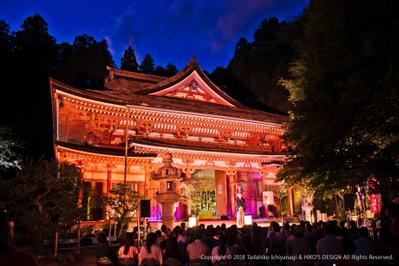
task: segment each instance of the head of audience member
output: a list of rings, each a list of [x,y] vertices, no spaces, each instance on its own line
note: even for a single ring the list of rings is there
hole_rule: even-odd
[[[195,240],[199,240],[201,239],[201,235],[200,230],[199,228],[195,228],[191,230],[190,233],[190,240],[194,241]]]
[[[108,244],[107,243],[107,237],[105,232],[100,232],[97,237],[97,241],[102,245]]]
[[[145,246],[149,254],[150,252],[151,254],[151,247],[154,245],[156,245],[157,237],[156,233],[150,232],[147,236]]]
[[[277,222],[273,221],[270,223],[269,230],[271,230],[273,232],[280,232],[280,226]]]
[[[353,220],[352,219],[349,223],[350,230],[351,229],[357,229],[357,226],[355,221]]]
[[[333,225],[329,223],[326,223],[324,226],[324,234],[327,236],[333,236],[335,231],[335,229]]]
[[[234,245],[235,243],[236,245],[237,237],[237,231],[232,227],[228,227],[230,228],[227,228],[226,232],[227,244],[230,246]]]
[[[226,232],[224,231],[226,231],[226,224],[224,223],[222,223],[221,227],[222,231]]]
[[[303,228],[300,226],[294,226],[296,227],[292,227],[292,234],[297,238],[302,238],[303,236]]]
[[[360,237],[369,237],[369,233],[367,228],[366,227],[362,227],[359,229],[359,233]]]
[[[285,231],[289,231],[290,229],[290,225],[288,221],[286,221],[285,223],[284,221],[283,228]]]
[[[186,223],[182,222],[180,225],[180,226],[182,230],[186,230]]]
[[[161,232],[165,235],[167,235],[168,231],[168,230],[167,226],[163,224],[161,227]]]
[[[125,234],[124,243],[124,253],[125,255],[128,254],[129,250],[131,246],[134,246],[134,239],[133,241],[134,236],[133,233],[130,232]]]
[[[169,237],[166,241],[165,245],[164,256],[166,258],[179,258],[179,251],[177,243],[177,239],[174,237]]]
[[[221,236],[220,234],[219,243],[219,254],[217,255],[226,255],[226,249],[227,239],[225,235],[223,233]]]

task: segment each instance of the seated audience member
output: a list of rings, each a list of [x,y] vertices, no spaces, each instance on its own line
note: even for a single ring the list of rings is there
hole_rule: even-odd
[[[193,231],[192,232],[191,238],[192,242],[188,244],[186,249],[187,251],[188,257],[190,261],[202,259],[200,258],[208,254],[208,249],[206,245],[201,241],[200,236],[198,229]]]
[[[182,257],[179,250],[178,243],[175,237],[174,236],[170,236],[167,240],[165,240],[164,259],[174,259],[182,261]]]
[[[100,245],[96,248],[95,253],[97,261],[97,265],[116,265],[117,260],[115,250],[111,247],[109,245],[107,241],[106,233],[102,232],[98,234],[97,239]]]
[[[159,265],[163,265],[163,260],[162,251],[158,245],[156,244],[157,236],[153,233],[149,233],[146,240],[145,245],[146,246],[141,247],[138,257],[138,265],[154,265],[156,261]]]
[[[124,244],[119,248],[118,255],[118,260],[120,265],[132,265],[136,264],[138,253],[138,249],[134,246],[133,235],[132,233],[128,233],[125,235]]]
[[[212,249],[211,255],[211,259],[212,263],[214,263],[218,261],[226,259],[228,254],[227,255],[227,250],[226,246],[227,244],[227,240],[225,235],[221,235],[219,238],[219,244]]]

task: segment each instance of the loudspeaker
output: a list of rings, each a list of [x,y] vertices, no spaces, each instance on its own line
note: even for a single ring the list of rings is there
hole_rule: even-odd
[[[143,217],[150,217],[150,200],[141,200],[140,203],[140,216]]]
[[[344,209],[347,210],[352,210],[350,211],[354,210],[355,196],[354,194],[344,194]]]
[[[228,220],[228,216],[226,215],[221,215],[221,220]]]

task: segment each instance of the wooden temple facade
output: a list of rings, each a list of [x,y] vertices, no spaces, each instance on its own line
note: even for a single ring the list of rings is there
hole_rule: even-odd
[[[277,211],[281,214],[282,204],[286,206],[288,215],[294,212],[293,193],[288,193],[288,201],[284,204],[279,196],[280,185],[276,180],[276,173],[286,158],[285,148],[282,144],[281,139],[287,117],[246,107],[228,95],[208,78],[193,58],[182,71],[171,77],[163,77],[108,68],[109,74],[105,81],[105,90],[83,90],[74,88],[50,78],[53,114],[54,147],[57,160],[74,163],[81,168],[85,182],[101,193],[107,193],[118,183],[123,183],[126,170],[126,181],[130,188],[151,200],[151,219],[159,219],[162,215],[155,197],[162,189],[159,183],[151,178],[151,174],[162,166],[162,158],[167,154],[173,157],[173,166],[181,170],[187,180],[192,179],[190,191],[184,184],[180,184],[181,196],[175,207],[175,219],[184,219],[194,212],[204,219],[219,219],[224,216],[233,218],[235,213],[235,200],[238,187],[242,188],[247,207],[246,213],[256,218],[262,216],[263,192],[274,191],[274,204]],[[104,212],[96,217],[87,217],[93,220],[106,218]]]

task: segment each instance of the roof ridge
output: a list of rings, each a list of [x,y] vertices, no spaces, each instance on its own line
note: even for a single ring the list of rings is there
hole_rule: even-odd
[[[108,78],[113,78],[113,76],[120,76],[129,78],[133,78],[145,80],[154,81],[161,81],[167,78],[167,77],[152,74],[137,72],[119,69],[108,66],[107,65],[107,69],[109,73]]]

